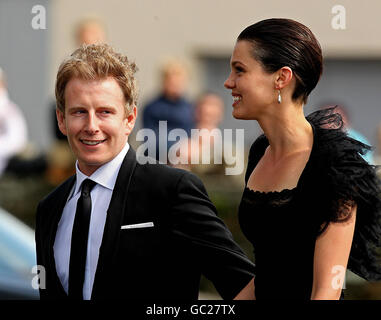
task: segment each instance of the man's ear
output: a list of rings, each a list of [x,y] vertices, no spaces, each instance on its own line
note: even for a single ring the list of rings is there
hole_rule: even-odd
[[[64,113],[57,108],[56,110],[56,114],[57,118],[58,126],[62,134],[67,135],[67,131],[66,126]]]
[[[133,129],[136,121],[137,113],[137,107],[135,106],[133,106],[133,108],[129,114],[127,116],[125,120],[125,122],[126,128],[125,126],[126,131],[126,135],[129,135]]]
[[[277,89],[282,89],[288,85],[289,85],[291,81],[293,78],[293,72],[291,68],[286,66],[284,66],[277,71],[276,84],[275,84]]]

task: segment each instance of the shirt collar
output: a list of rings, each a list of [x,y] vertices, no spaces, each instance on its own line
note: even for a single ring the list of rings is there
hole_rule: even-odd
[[[124,158],[127,153],[129,149],[128,141],[124,147],[117,156],[110,161],[106,163],[99,168],[90,176],[86,175],[80,171],[78,165],[78,161],[76,161],[76,183],[74,191],[72,196],[75,196],[80,190],[81,185],[84,180],[88,178],[100,185],[112,191],[113,191],[120,168]]]

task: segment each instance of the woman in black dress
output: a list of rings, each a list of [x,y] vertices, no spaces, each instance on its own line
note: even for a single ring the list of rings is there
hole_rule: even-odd
[[[238,37],[231,59],[231,72],[224,85],[233,92],[233,116],[238,119],[257,120],[264,133],[255,141],[250,149],[245,188],[239,210],[239,220],[244,234],[253,243],[256,263],[255,292],[256,299],[292,298],[297,299],[341,299],[346,267],[368,280],[381,280],[381,263],[379,259],[381,202],[379,181],[376,176],[374,167],[370,166],[361,156],[370,147],[348,137],[342,128],[342,119],[332,108],[315,112],[305,118],[303,108],[308,96],[318,82],[322,72],[322,55],[319,43],[307,27],[295,21],[287,19],[268,19],[247,27]]]

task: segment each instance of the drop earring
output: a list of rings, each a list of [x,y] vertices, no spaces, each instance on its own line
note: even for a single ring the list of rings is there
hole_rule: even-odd
[[[279,89],[278,92],[278,104],[280,104],[282,100],[281,95],[281,93]]]

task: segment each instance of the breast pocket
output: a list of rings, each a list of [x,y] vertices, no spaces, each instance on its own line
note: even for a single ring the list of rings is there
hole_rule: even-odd
[[[161,242],[158,230],[156,227],[140,227],[138,228],[128,228],[120,230],[120,255],[127,255],[129,258],[134,257],[141,259],[151,259],[154,257],[156,257],[159,251]]]

